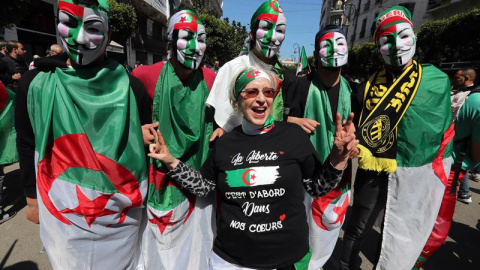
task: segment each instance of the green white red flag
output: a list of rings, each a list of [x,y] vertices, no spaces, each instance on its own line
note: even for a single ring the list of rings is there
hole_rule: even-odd
[[[302,46],[299,63],[298,64],[296,73],[297,77],[299,74],[307,74],[310,72],[310,68],[308,63],[308,59],[304,46]]]
[[[147,187],[146,174],[146,161],[138,111],[134,95],[131,89],[128,76],[123,67],[114,61],[108,61],[103,65],[89,68],[75,69],[58,69],[53,73],[39,73],[30,84],[28,96],[28,110],[35,136],[35,143],[37,171],[37,189],[40,219],[40,236],[54,269],[134,269],[138,263],[139,251],[139,232],[143,214],[143,205]]]

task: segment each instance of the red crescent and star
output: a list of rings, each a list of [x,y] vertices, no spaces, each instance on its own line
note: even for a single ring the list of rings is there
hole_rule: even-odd
[[[39,193],[44,205],[51,214],[64,224],[71,225],[71,222],[63,215],[72,214],[83,216],[89,227],[99,216],[103,216],[120,213],[118,224],[124,223],[127,213],[130,209],[142,206],[143,200],[138,181],[131,171],[105,156],[94,151],[86,134],[68,134],[59,137],[55,140],[52,147],[47,147],[44,157],[38,164],[38,170],[37,185]],[[131,205],[124,208],[119,213],[105,208],[106,204],[113,194],[103,194],[92,200],[83,194],[79,186],[75,186],[78,200],[78,206],[73,209],[65,208],[67,209],[58,210],[51,200],[49,193],[54,181],[68,169],[73,167],[78,167],[103,172],[117,190],[131,201]]]
[[[250,180],[247,180],[246,178],[248,173],[251,171],[255,172],[255,170],[253,169],[248,169],[244,171],[242,176],[242,180],[246,185],[251,186],[257,182],[255,180],[256,176],[252,174],[250,177]]]

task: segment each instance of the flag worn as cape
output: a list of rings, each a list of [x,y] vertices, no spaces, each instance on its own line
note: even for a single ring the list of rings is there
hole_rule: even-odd
[[[108,60],[102,65],[88,68],[68,69],[57,68],[55,72],[39,73],[30,84],[27,100],[29,115],[35,135],[35,142],[37,173],[37,189],[40,219],[40,237],[54,269],[134,269],[138,263],[139,251],[139,231],[142,220],[143,203],[147,188],[146,173],[146,162],[139,116],[134,94],[130,87],[129,79],[124,67],[112,60]]]
[[[300,74],[306,74],[310,72],[310,68],[308,63],[308,59],[304,46],[302,46],[302,48],[299,63],[297,67],[296,75],[298,76]]]
[[[310,235],[310,246],[312,250],[312,255],[308,269],[317,269],[323,267],[332,254],[342,226],[351,197],[350,187],[351,185],[351,164],[344,174],[342,182],[333,190],[321,197],[312,199],[306,206],[309,213]],[[315,72],[310,86],[305,107],[305,118],[313,119],[320,123],[310,138],[317,152],[319,158],[322,163],[326,160],[332,148],[336,126],[335,125],[335,118],[332,114],[330,103],[325,87],[320,81],[317,74]],[[346,121],[351,111],[351,90],[347,81],[342,76],[340,80],[339,97],[337,109],[342,118],[342,121]]]
[[[212,227],[213,211],[213,193],[208,198],[197,198],[193,195],[179,188],[167,175],[160,162],[152,160],[149,176],[149,188],[147,204],[148,223],[143,236],[141,265],[143,269],[208,269],[208,260],[213,243],[213,231]],[[153,122],[159,122],[159,127],[172,155],[191,167],[198,170],[208,156],[209,150],[209,139],[213,131],[213,110],[205,104],[209,91],[201,70],[195,70],[185,86],[180,80],[169,60],[162,68],[156,85],[153,104]]]
[[[15,93],[7,88],[0,82],[0,165],[13,163],[18,161],[18,154],[16,146],[16,131],[14,127],[14,119]]]
[[[385,215],[381,253],[376,269],[412,269],[428,238],[435,222],[441,203],[452,161],[451,157],[452,151],[451,141],[454,135],[450,97],[450,84],[448,76],[433,66],[429,65],[423,65],[423,73],[418,91],[410,106],[398,126],[397,170],[389,176],[387,201]]]

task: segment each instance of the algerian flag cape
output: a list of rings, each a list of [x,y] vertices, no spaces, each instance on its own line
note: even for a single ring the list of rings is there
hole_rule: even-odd
[[[143,257],[142,266],[146,269],[208,269],[208,261],[213,243],[213,230],[212,226],[214,193],[205,198],[197,197],[181,189],[168,177],[160,162],[153,160],[149,176],[149,188],[147,204],[148,223],[143,236],[142,253]],[[194,169],[199,170],[209,153],[209,140],[213,131],[213,113],[211,108],[204,105],[209,92],[201,71],[197,69],[193,72],[186,85],[182,83],[176,74],[170,61],[167,61],[160,72],[155,91],[153,105],[153,122],[159,122],[159,127],[172,155]]]
[[[207,105],[211,106],[215,108],[215,121],[219,126],[228,132],[240,124],[243,117],[240,113],[235,113],[230,101],[230,91],[234,78],[239,72],[247,67],[252,67],[259,68],[265,71],[273,73],[279,79],[283,82],[284,76],[283,66],[276,60],[273,66],[265,63],[256,57],[251,49],[248,54],[240,56],[228,62],[222,67],[218,73],[210,93],[206,101]],[[278,93],[274,101],[272,111],[272,115],[276,121],[283,121],[284,107],[281,87],[280,83]]]
[[[434,225],[441,203],[450,170],[452,146],[451,141],[454,135],[450,97],[450,84],[448,76],[433,66],[429,65],[423,65],[423,73],[417,93],[398,126],[398,147],[396,160],[397,164],[396,172],[389,175],[388,192],[383,232],[382,246],[377,269],[411,269],[414,265],[426,242]]]
[[[306,207],[309,218],[310,230],[310,246],[312,250],[312,255],[308,269],[317,269],[323,267],[332,254],[339,235],[350,200],[351,194],[350,190],[351,180],[351,165],[349,168],[344,174],[342,182],[333,190],[321,197],[312,199],[310,196],[306,196]],[[307,98],[304,117],[318,121],[320,124],[315,130],[310,139],[316,150],[321,163],[325,162],[333,146],[333,142],[336,128],[335,123],[336,116],[332,114],[330,103],[325,87],[320,81],[317,74],[315,72],[310,86]],[[351,90],[347,81],[341,76],[337,110],[341,115],[342,121],[346,121],[351,111]]]
[[[3,84],[0,81],[0,165],[13,163],[18,161],[18,155],[16,145],[16,131],[14,127],[14,107],[15,93],[10,90],[5,88]]]
[[[306,74],[310,72],[310,68],[308,63],[308,59],[304,46],[302,46],[302,48],[299,62],[296,73],[297,77],[300,74]]]
[[[57,68],[54,73],[39,73],[30,84],[27,100],[29,115],[35,135],[35,157],[37,168],[37,189],[40,220],[40,237],[54,269],[135,269],[139,255],[139,230],[142,222],[144,198],[147,190],[146,160],[140,123],[135,97],[130,87],[129,79],[124,67],[111,59],[102,65],[88,68],[68,69]]]

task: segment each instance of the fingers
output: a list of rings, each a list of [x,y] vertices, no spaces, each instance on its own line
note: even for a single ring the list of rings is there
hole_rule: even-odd
[[[161,130],[157,130],[156,134],[157,136],[157,144],[162,145],[166,145],[166,144],[162,135],[160,131]]]
[[[308,134],[311,134],[312,132],[312,130],[308,129],[310,128],[304,127],[302,124],[301,128]]]
[[[349,158],[352,159],[358,156],[358,155],[360,151],[358,147],[354,147],[350,152]]]
[[[152,153],[156,153],[156,144],[149,144],[149,152]]]
[[[334,133],[339,134],[342,130],[342,122],[340,113],[337,112],[336,117],[336,122],[335,120],[336,126],[336,132]]]
[[[354,113],[350,113],[344,126],[343,127],[344,131],[348,133],[355,133],[355,127],[353,123]]]
[[[222,135],[226,133],[222,128],[217,128],[212,134],[212,135],[209,140],[209,142],[215,141],[214,140],[218,137],[224,136]]]

